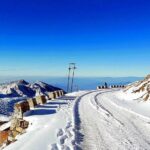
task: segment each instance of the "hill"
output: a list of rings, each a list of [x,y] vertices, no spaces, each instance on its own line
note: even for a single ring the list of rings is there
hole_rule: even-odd
[[[128,94],[135,99],[140,99],[145,101],[150,100],[150,75],[148,75],[143,79],[145,80],[138,81],[128,85],[124,91],[124,92]]]

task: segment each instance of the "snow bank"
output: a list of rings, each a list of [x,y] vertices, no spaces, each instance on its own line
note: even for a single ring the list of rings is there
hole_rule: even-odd
[[[141,100],[141,98],[139,99],[135,99],[135,96],[132,94],[126,93],[122,90],[118,90],[120,91],[116,91],[105,94],[106,98],[110,99],[111,96],[111,101],[118,105],[119,106],[123,107],[123,108],[134,112],[140,114],[138,115],[142,115],[146,117],[150,117],[150,101],[146,101],[146,102]]]

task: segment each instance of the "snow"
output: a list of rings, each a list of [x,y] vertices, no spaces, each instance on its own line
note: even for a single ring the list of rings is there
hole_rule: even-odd
[[[125,91],[121,90],[116,92],[111,93],[111,101],[112,101],[117,105],[123,107],[123,108],[129,110],[127,111],[131,111],[140,114],[138,115],[142,115],[146,117],[150,117],[150,101],[141,101],[141,99],[136,99],[136,101],[132,93],[131,95],[130,93],[128,94],[123,92]],[[106,97],[110,97],[109,93]]]
[[[17,137],[17,141],[14,143],[6,147],[5,150],[28,150],[26,149],[39,150],[43,149],[46,150],[55,150],[59,149],[68,150],[73,150],[74,144],[75,134],[73,128],[74,128],[72,120],[73,120],[73,105],[74,105],[77,94],[77,93],[73,94],[69,94],[61,98],[51,101],[50,99],[46,104],[42,105],[41,105],[37,108],[25,114],[25,115],[24,119],[28,121],[29,121],[30,125],[25,134],[22,135]],[[79,92],[80,96],[82,92]]]
[[[11,124],[12,123],[8,122],[0,126],[0,131],[3,131],[9,128]]]
[[[125,90],[124,91],[128,96],[129,99],[136,99],[134,100],[138,99],[143,101],[143,100],[145,101],[150,100],[150,75],[148,75],[144,80],[138,81],[127,86]]]
[[[5,115],[1,115],[0,113],[0,122],[8,122],[10,119],[11,118]]]
[[[11,116],[13,112],[14,104],[18,102],[26,99],[29,98],[41,95],[47,95],[47,92],[51,92],[57,90],[59,90],[59,88],[55,87],[40,81],[34,82],[36,83],[31,83],[31,84],[23,80],[18,80],[20,81],[16,81],[5,84],[0,85],[0,114],[7,115],[7,116]],[[0,119],[1,121],[1,116]]]
[[[76,140],[79,139],[78,142],[78,147],[81,149],[87,150],[91,149],[96,150],[111,150],[126,149],[130,150],[149,149],[150,145],[150,118],[141,117],[141,116],[137,114],[132,112],[126,108],[124,110],[123,106],[119,106],[111,100],[115,97],[112,97],[112,96],[114,92],[107,90],[109,91],[101,91],[93,92],[82,97],[77,108],[78,110],[78,120],[76,123],[77,128],[76,129],[78,134],[77,135]]]
[[[88,150],[139,150],[150,149],[150,101],[133,100],[129,93],[124,92],[124,90],[117,89],[107,89],[109,90],[89,91],[80,91],[72,93],[67,94],[61,98],[51,101],[50,100],[45,104],[38,107],[25,114],[25,120],[29,121],[30,125],[25,134],[21,135],[17,137],[17,141],[3,149],[6,150],[25,150],[29,149],[34,150],[81,150],[79,149]]]
[[[59,90],[59,88],[53,86],[40,81],[38,81],[34,83],[29,83],[23,80],[18,80],[20,81],[15,81],[5,84],[0,85],[0,98],[6,98],[23,97],[34,97],[36,95],[41,94],[43,95],[47,93],[47,92],[56,91],[54,90]]]

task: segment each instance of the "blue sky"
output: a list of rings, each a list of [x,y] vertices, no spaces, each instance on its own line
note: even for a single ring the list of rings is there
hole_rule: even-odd
[[[115,77],[122,76],[144,76],[149,73],[150,65],[150,16],[150,2],[147,0],[6,0],[0,2],[0,75],[7,75],[20,76],[24,75],[31,76],[65,76],[67,72],[66,68],[67,68],[69,62],[76,62],[78,67],[77,76],[111,76]]]

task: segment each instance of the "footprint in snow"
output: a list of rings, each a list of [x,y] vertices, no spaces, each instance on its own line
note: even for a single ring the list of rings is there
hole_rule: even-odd
[[[58,129],[57,133],[57,137],[59,137],[63,135],[64,133],[63,129]]]
[[[65,144],[65,142],[68,137],[67,135],[63,135],[65,136],[61,136],[59,139],[59,144],[61,145]]]
[[[53,144],[49,146],[49,150],[59,150],[57,144]]]
[[[71,150],[68,146],[64,145],[62,146],[62,150]]]
[[[66,129],[70,128],[71,126],[72,128],[72,122],[71,121],[67,123]]]

